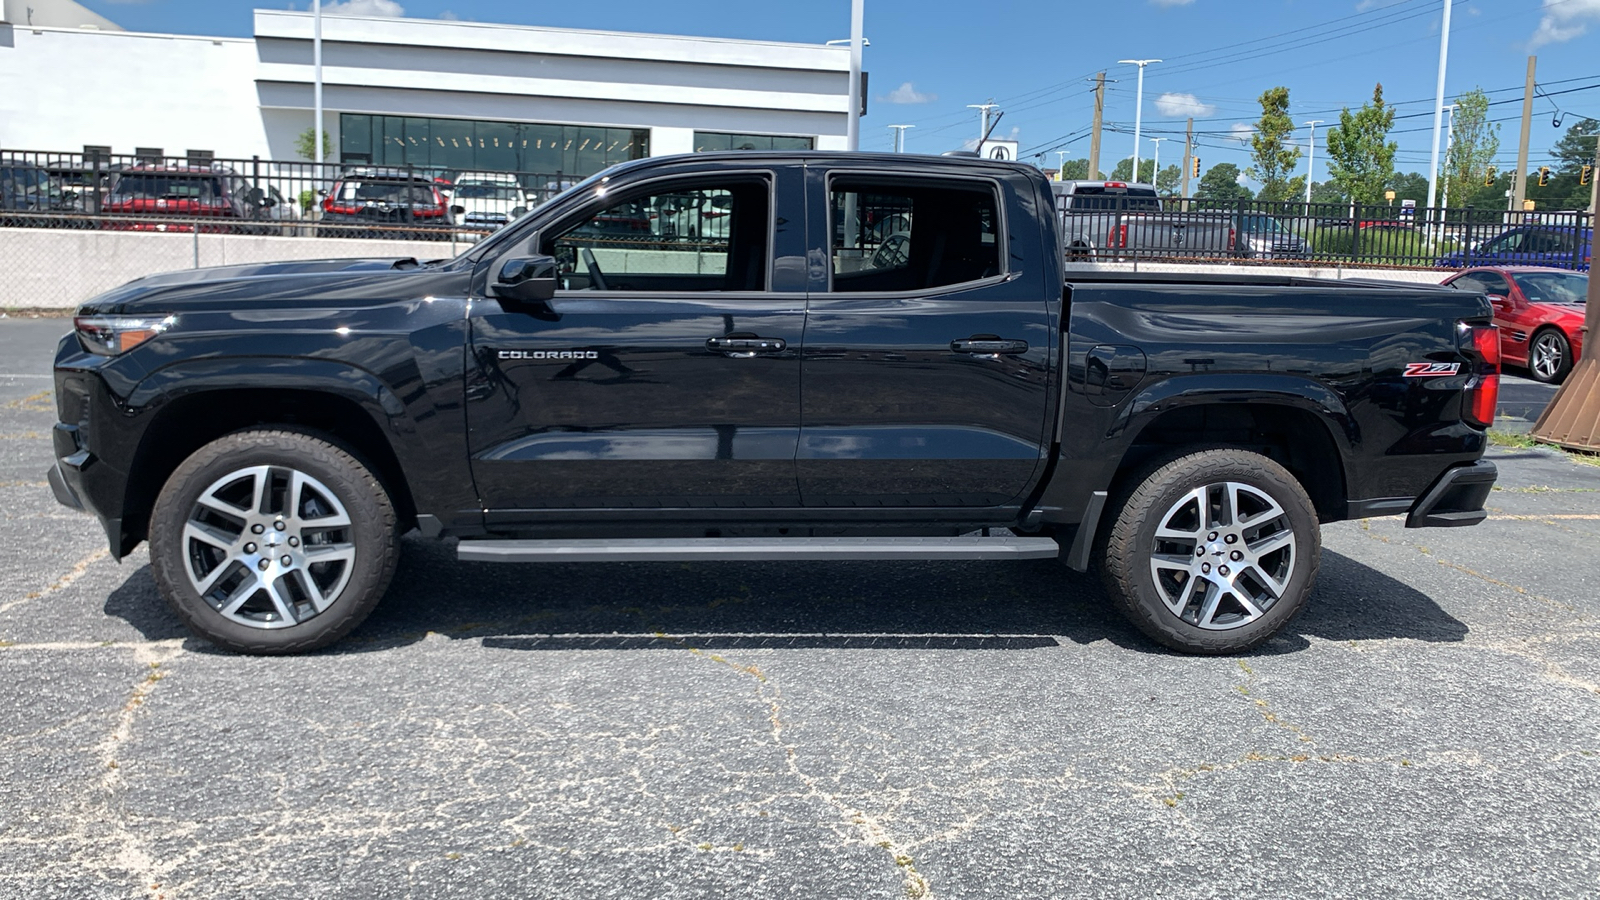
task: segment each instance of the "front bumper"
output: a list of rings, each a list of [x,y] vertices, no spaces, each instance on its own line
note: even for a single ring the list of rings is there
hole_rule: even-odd
[[[1497,467],[1491,462],[1481,459],[1469,464],[1455,467],[1444,472],[1412,506],[1407,514],[1406,527],[1463,527],[1477,524],[1487,518],[1487,511],[1483,508],[1497,478]]]

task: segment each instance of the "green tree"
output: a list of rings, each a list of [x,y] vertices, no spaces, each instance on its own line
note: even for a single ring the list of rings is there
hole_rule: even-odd
[[[1551,155],[1558,161],[1555,170],[1563,175],[1578,175],[1582,166],[1594,164],[1596,152],[1595,145],[1596,135],[1600,133],[1600,121],[1589,118],[1584,118],[1570,127],[1563,136],[1551,149]]]
[[[1415,172],[1410,173],[1393,173],[1384,190],[1394,190],[1396,195],[1393,205],[1400,206],[1402,200],[1413,200],[1418,207],[1422,207],[1426,205],[1428,181],[1426,176]]]
[[[1094,178],[1088,172],[1088,161],[1085,157],[1078,159],[1066,160],[1061,164],[1060,176],[1062,180],[1085,180]]]
[[[1340,124],[1327,130],[1328,169],[1331,179],[1357,204],[1378,204],[1384,202],[1383,194],[1394,170],[1393,163],[1398,144],[1386,140],[1395,118],[1394,109],[1384,103],[1382,87],[1379,83],[1375,88],[1372,100],[1353,114],[1347,106],[1340,112]]]
[[[1110,180],[1126,182],[1150,184],[1155,176],[1155,164],[1153,159],[1141,159],[1139,166],[1139,177],[1133,178],[1132,157],[1121,159],[1111,174]]]
[[[1314,204],[1347,204],[1349,199],[1343,192],[1338,185],[1330,181],[1312,183],[1311,199]]]
[[[1237,165],[1230,163],[1221,163],[1208,168],[1200,179],[1198,188],[1194,196],[1199,199],[1228,201],[1252,198],[1252,192],[1246,187],[1238,183],[1241,172]]]
[[[1171,165],[1162,169],[1156,176],[1155,184],[1158,194],[1164,197],[1177,197],[1182,178],[1181,168],[1177,165]]]
[[[1488,167],[1500,150],[1499,124],[1489,121],[1489,98],[1480,88],[1458,95],[1449,140],[1449,148],[1444,164],[1445,189],[1440,202],[1447,196],[1453,205],[1461,206],[1480,189]]]
[[[1262,185],[1258,198],[1264,201],[1280,201],[1293,199],[1289,182],[1301,156],[1301,150],[1291,142],[1295,124],[1287,112],[1289,104],[1289,88],[1280,86],[1265,91],[1258,99],[1262,109],[1262,115],[1250,140],[1253,163],[1248,175]]]
[[[298,156],[307,160],[314,160],[316,155],[313,133],[313,129],[307,128],[297,137],[295,146]],[[334,153],[334,148],[328,133],[322,131],[323,156],[324,160],[332,160]]]

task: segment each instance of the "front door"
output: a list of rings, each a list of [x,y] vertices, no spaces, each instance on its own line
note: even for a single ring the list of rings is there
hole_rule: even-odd
[[[477,380],[468,385],[468,421],[473,474],[491,525],[560,519],[559,510],[734,508],[799,505],[793,462],[799,431],[799,354],[804,316],[804,283],[773,291],[773,248],[803,242],[803,216],[774,216],[775,199],[785,173],[775,170],[661,180],[599,193],[589,206],[542,230],[533,247],[520,246],[506,255],[538,252],[557,258],[563,286],[549,303],[527,305],[487,298],[474,303],[471,344]],[[799,169],[786,176],[796,181],[789,195],[799,198]]]
[[[803,362],[802,428],[797,463],[802,499],[807,506],[872,508],[941,507],[956,510],[1006,506],[1020,500],[1047,454],[1048,363],[1054,350],[1049,297],[1039,295],[1038,273],[1023,279],[1010,242],[1038,254],[1038,223],[1022,212],[1007,180],[962,175],[919,177],[813,166],[807,176],[813,246],[822,248],[808,307]]]

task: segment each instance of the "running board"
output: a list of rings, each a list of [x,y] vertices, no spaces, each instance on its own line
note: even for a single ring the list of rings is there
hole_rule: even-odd
[[[546,540],[461,540],[457,546],[460,561],[501,562],[729,561],[912,560],[951,560],[1038,559],[1058,557],[1061,548],[1053,538],[1027,538],[1003,534],[990,536],[932,537],[600,539]]]

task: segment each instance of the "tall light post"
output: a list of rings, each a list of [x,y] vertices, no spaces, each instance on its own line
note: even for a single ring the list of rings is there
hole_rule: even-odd
[[[966,107],[979,110],[979,147],[974,148],[981,151],[981,144],[988,136],[990,110],[998,107],[992,100],[982,104],[970,104]]]
[[[895,132],[893,145],[895,153],[904,153],[904,136],[905,130],[916,127],[915,125],[890,125],[886,127]]]
[[[1452,0],[1444,0],[1436,91],[1436,100],[1434,112],[1427,202],[1431,218],[1437,195],[1437,185],[1439,165],[1440,137],[1444,108],[1444,94],[1451,20]]]
[[[1159,145],[1166,138],[1158,137],[1149,139],[1155,144],[1154,165],[1154,174],[1151,182],[1154,187],[1158,182],[1160,173],[1159,156]],[[1158,187],[1157,191],[1159,195]]]
[[[312,133],[312,142],[315,148],[313,156],[316,166],[316,179],[320,185],[324,160],[324,152],[322,136],[323,126],[322,28],[321,0],[313,0],[313,60],[314,76],[313,93],[314,119]]]
[[[850,50],[850,79],[848,99],[849,107],[847,117],[847,149],[856,152],[859,148],[859,137],[861,100],[862,51],[864,23],[864,0],[852,0]]]
[[[1444,184],[1440,204],[1441,208],[1448,208],[1450,180],[1448,171],[1450,164],[1449,157],[1453,144],[1453,112],[1458,108],[1458,104],[1451,104],[1446,107],[1447,114],[1446,137],[1444,156],[1444,163],[1445,171]]]
[[[1142,120],[1142,89],[1145,67],[1150,64],[1163,62],[1159,59],[1144,59],[1138,60],[1127,59],[1119,60],[1119,64],[1132,64],[1139,67],[1136,95],[1136,116],[1134,138],[1133,165],[1131,182],[1138,182],[1139,166],[1140,136]]]
[[[1308,208],[1311,202],[1312,186],[1314,175],[1315,141],[1315,126],[1321,123],[1325,120],[1308,120],[1302,124],[1310,127],[1310,136],[1308,142],[1309,151],[1308,156],[1308,169],[1306,185],[1305,202]]]

